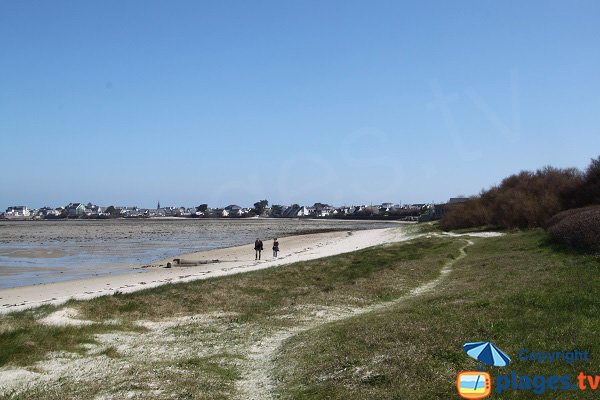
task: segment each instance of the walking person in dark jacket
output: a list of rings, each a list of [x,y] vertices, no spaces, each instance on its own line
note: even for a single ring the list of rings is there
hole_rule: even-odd
[[[257,238],[255,242],[255,247],[254,245],[255,253],[255,258],[256,260],[260,260],[261,258],[261,253],[263,249],[263,242],[259,239]]]
[[[276,258],[279,251],[279,241],[278,243],[277,238],[275,238],[273,244],[273,257],[275,257]]]

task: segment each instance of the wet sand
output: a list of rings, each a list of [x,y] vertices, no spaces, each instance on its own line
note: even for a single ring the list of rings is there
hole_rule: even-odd
[[[336,230],[370,229],[395,225],[384,222],[362,221],[271,219],[152,219],[148,220],[89,220],[0,222],[0,277],[0,289],[123,273],[131,273],[136,267],[180,254],[207,251],[241,245],[253,241],[256,237],[269,238]]]
[[[4,250],[0,250],[0,256],[8,257],[21,258],[58,258],[63,257],[67,254],[65,251],[56,249],[57,250],[31,249],[22,249],[10,250],[6,249]]]

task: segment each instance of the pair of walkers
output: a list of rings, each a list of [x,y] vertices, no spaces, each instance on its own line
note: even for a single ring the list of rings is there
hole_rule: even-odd
[[[261,257],[261,253],[263,249],[263,241],[257,238],[255,242],[255,247],[254,245],[255,253],[255,259],[260,261]],[[272,250],[273,248],[273,257],[277,257],[277,255],[279,251],[279,243],[276,237],[274,240]]]

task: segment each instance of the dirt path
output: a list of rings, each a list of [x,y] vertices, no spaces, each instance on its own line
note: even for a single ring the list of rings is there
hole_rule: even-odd
[[[296,335],[321,326],[328,323],[338,321],[393,306],[429,292],[436,288],[451,271],[454,264],[467,256],[466,248],[474,244],[471,240],[463,239],[467,243],[459,249],[459,255],[454,259],[446,263],[440,271],[440,275],[435,279],[425,283],[413,289],[406,295],[392,301],[361,308],[349,308],[345,310],[335,307],[322,310],[317,320],[311,321],[304,325],[287,330],[282,330],[269,337],[265,338],[250,348],[246,361],[243,365],[244,372],[241,380],[236,383],[240,399],[251,400],[273,399],[276,383],[273,378],[273,367],[280,350],[286,340]]]

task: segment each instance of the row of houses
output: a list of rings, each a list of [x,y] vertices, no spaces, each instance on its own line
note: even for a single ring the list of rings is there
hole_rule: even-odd
[[[232,205],[222,208],[196,207],[192,208],[182,207],[161,207],[159,202],[154,209],[131,207],[123,207],[117,206],[103,207],[90,203],[70,203],[66,206],[57,208],[45,207],[38,209],[30,209],[25,206],[17,206],[9,207],[4,213],[0,213],[0,218],[11,219],[48,219],[71,218],[144,218],[167,217],[209,218],[236,218],[251,217],[256,215],[254,209]],[[314,218],[395,217],[413,220],[429,220],[441,218],[445,210],[445,205],[424,203],[406,204],[383,203],[376,205],[366,205],[334,207],[326,204],[317,203],[312,206],[303,206],[296,204],[287,206],[275,205],[271,207],[266,207],[260,217],[298,218],[309,217]],[[449,204],[465,201],[466,198],[450,198]]]
[[[43,207],[39,209],[30,209],[25,206],[14,206],[7,208],[5,212],[0,214],[0,218],[9,219],[33,219],[88,218],[92,219],[97,218],[113,218],[117,217],[128,218],[175,217],[241,217],[248,216],[253,209],[240,207],[236,205],[231,205],[224,208],[210,208],[204,211],[199,211],[195,208],[177,207],[160,207],[160,202],[155,209],[119,206],[102,207],[89,203],[70,203],[63,207],[52,208],[50,207]]]
[[[322,206],[306,206],[294,205],[286,207],[279,216],[284,217],[314,217],[318,218],[333,217],[371,216],[392,216],[404,214],[413,214],[417,215],[427,211],[432,205],[423,203],[402,205],[390,203],[383,203],[378,205],[366,205],[334,207],[326,205]]]
[[[52,218],[73,218],[87,216],[99,216],[103,215],[103,209],[90,203],[86,205],[79,203],[71,203],[64,207],[53,208],[49,207],[43,207],[39,209],[30,209],[25,206],[14,206],[7,208],[5,212],[0,214],[1,217],[8,219],[29,219]]]
[[[174,207],[158,207],[155,209],[148,209],[133,207],[116,207],[122,217],[127,218],[163,217],[187,217],[191,218],[204,217],[242,217],[251,216],[253,210],[250,208],[245,208],[235,205],[230,205],[224,208],[208,208],[203,211],[198,210],[198,208]]]
[[[15,206],[7,208],[5,213],[3,213],[3,216],[7,218],[27,218],[31,216],[31,210],[30,210],[25,206]]]

